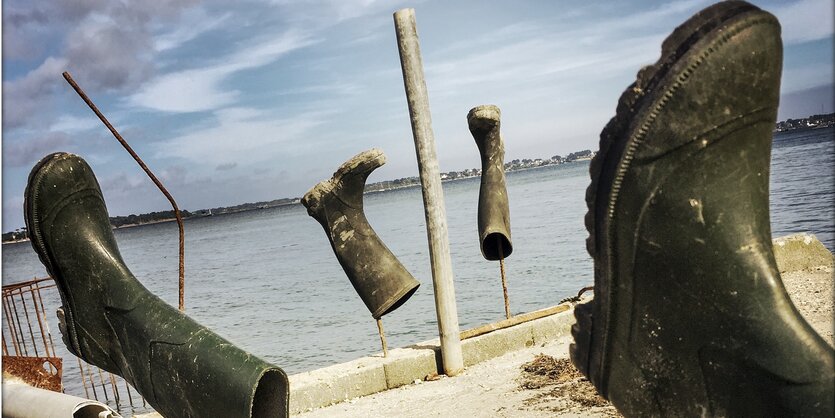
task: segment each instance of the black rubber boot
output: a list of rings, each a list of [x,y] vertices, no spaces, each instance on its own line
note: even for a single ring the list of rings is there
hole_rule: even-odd
[[[497,260],[508,257],[513,249],[511,240],[509,207],[506,187],[504,165],[504,149],[502,137],[500,133],[500,109],[493,105],[483,105],[471,109],[467,117],[469,129],[473,136],[478,147],[481,158],[482,169],[478,209],[478,226],[481,252],[486,260]]]
[[[33,248],[56,283],[63,305],[59,315],[64,342],[72,353],[89,363],[123,377],[135,387],[155,409],[165,417],[284,417],[288,415],[289,386],[286,374],[279,368],[255,358],[194,321],[149,292],[132,274],[125,265],[118,250],[99,185],[90,167],[78,156],[58,152],[46,157],[32,169],[25,194],[25,217]]]
[[[573,328],[572,361],[625,416],[833,416],[834,351],[810,327],[791,302],[783,286],[772,252],[768,194],[771,139],[777,112],[782,58],[779,23],[773,16],[749,4],[735,1],[710,6],[679,27],[664,43],[661,60],[639,72],[637,81],[621,96],[616,115],[601,133],[600,150],[590,167],[592,182],[587,192],[588,248],[595,262],[594,300],[575,309],[577,323]]]
[[[357,292],[376,320],[405,303],[417,289],[420,284],[385,245],[368,223],[363,210],[363,194],[366,179],[371,172],[385,163],[385,156],[381,150],[373,149],[359,154],[347,161],[336,171],[331,179],[320,182],[306,193],[301,201],[310,216],[317,220],[323,227],[337,259]]]

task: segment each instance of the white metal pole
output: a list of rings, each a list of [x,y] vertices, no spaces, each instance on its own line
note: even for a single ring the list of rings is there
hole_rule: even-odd
[[[463,360],[455,296],[444,200],[433,132],[431,126],[431,117],[416,26],[414,9],[403,9],[394,13],[394,20],[403,76],[415,145],[422,188],[434,291],[443,366],[446,375],[453,376],[463,371]]]

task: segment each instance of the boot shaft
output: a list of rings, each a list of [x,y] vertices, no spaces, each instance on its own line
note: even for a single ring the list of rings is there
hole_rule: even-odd
[[[335,172],[332,178],[321,182],[309,190],[302,199],[302,203],[308,210],[308,214],[322,225],[334,253],[352,285],[374,318],[378,319],[403,304],[417,289],[420,285],[382,241],[368,222],[363,210],[363,192],[366,178],[373,170],[385,163],[385,157],[381,150],[374,149],[359,154],[346,162]]]
[[[167,417],[192,417],[223,416],[228,417],[287,416],[289,385],[284,371],[247,353],[194,321],[149,292],[130,272],[119,253],[99,186],[89,166],[78,156],[60,153],[49,156],[36,165],[30,176],[25,195],[25,218],[32,235],[32,246],[56,283],[62,302],[59,319],[62,336],[70,351],[87,362],[123,377],[139,391],[153,407]]]
[[[478,216],[479,241],[482,254],[486,260],[498,260],[509,256],[513,249],[511,240],[509,206],[504,168],[504,150],[503,141],[500,131],[500,118],[501,114],[499,108],[493,105],[483,105],[471,109],[467,117],[469,128],[478,147],[482,165],[481,181],[479,193]]]

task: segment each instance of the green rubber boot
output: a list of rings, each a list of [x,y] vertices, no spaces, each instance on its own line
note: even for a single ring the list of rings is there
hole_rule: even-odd
[[[381,240],[368,222],[363,209],[363,195],[365,183],[371,172],[385,163],[386,157],[380,149],[372,149],[354,156],[339,167],[332,177],[317,184],[304,195],[301,202],[307,209],[309,215],[318,221],[323,228],[339,262],[353,286],[374,318],[378,319],[398,308],[412,296],[420,284]]]
[[[768,194],[771,139],[777,112],[782,56],[779,22],[771,15],[745,2],[731,1],[711,6],[684,23],[665,41],[659,62],[640,71],[636,82],[621,96],[616,115],[601,133],[600,150],[590,167],[592,182],[587,192],[589,247],[595,266],[594,300],[577,307],[571,358],[576,365],[625,416],[774,416],[833,417],[835,368],[833,349],[810,327],[792,304],[783,285],[772,253]]]
[[[498,107],[494,105],[481,105],[470,110],[467,117],[469,129],[474,138],[480,153],[482,169],[478,208],[478,225],[481,253],[486,260],[499,260],[510,256],[513,249],[511,239],[509,205],[507,192],[504,165],[504,149],[502,137],[500,133],[501,113]]]
[[[57,285],[63,305],[59,315],[64,342],[72,353],[89,363],[123,377],[135,387],[155,409],[166,417],[288,417],[289,386],[286,374],[279,368],[260,360],[238,348],[167,304],[147,290],[128,270],[119,253],[99,186],[90,167],[78,156],[58,152],[44,158],[31,172],[25,195],[25,218],[33,247]]]

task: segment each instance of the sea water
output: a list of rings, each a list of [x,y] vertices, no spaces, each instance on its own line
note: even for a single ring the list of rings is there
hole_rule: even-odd
[[[307,215],[305,208],[298,204],[234,214],[186,220],[186,312],[199,322],[247,350],[284,368],[290,374],[370,355],[381,350],[375,322],[345,277],[319,224]],[[507,173],[514,251],[505,263],[511,312],[526,312],[551,306],[593,282],[592,261],[585,248],[585,190],[589,182],[587,161]],[[832,175],[835,169],[835,128],[777,134],[773,146],[771,181],[772,226],[774,237],[803,231],[814,233],[831,250],[835,249],[835,186]],[[383,319],[389,347],[405,346],[438,337],[421,192],[417,187],[365,195],[367,219],[385,243],[422,285],[407,303]],[[462,330],[505,318],[499,264],[483,259],[479,250],[476,218],[479,180],[475,178],[443,183],[459,321]],[[115,234],[126,263],[145,286],[171,304],[177,305],[177,226],[172,222],[115,230]],[[3,285],[46,275],[28,242],[3,245]],[[60,302],[56,291],[45,293],[46,308],[56,343],[59,338],[54,313]],[[75,366],[60,342],[56,344],[65,358],[65,375],[73,376]],[[66,381],[68,393],[83,394],[74,376]]]

